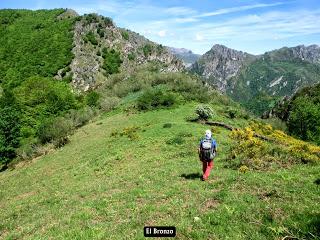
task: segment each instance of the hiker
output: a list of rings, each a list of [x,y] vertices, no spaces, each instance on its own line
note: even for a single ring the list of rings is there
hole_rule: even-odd
[[[203,174],[202,179],[203,181],[207,180],[210,174],[210,172],[213,167],[213,160],[216,154],[217,149],[217,145],[216,141],[212,138],[212,134],[210,130],[206,130],[205,133],[205,137],[200,140],[200,143],[198,151],[199,155],[200,161],[202,161],[203,167]]]

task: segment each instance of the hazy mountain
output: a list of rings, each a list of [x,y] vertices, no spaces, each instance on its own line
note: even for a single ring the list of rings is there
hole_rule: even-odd
[[[201,55],[200,54],[196,54],[194,53],[190,50],[183,48],[181,48],[167,47],[169,51],[173,54],[178,58],[183,61],[184,65],[187,67],[189,67],[201,57]]]

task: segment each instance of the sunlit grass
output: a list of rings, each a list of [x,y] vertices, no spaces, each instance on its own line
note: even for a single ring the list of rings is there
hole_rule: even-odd
[[[185,121],[186,116],[191,115],[197,104],[190,103],[179,107],[129,115],[120,112],[108,115],[78,130],[71,138],[71,142],[62,148],[15,170],[0,173],[0,239],[143,239],[143,226],[148,225],[172,225],[177,227],[177,239],[279,239],[285,236],[293,236],[312,239],[316,234],[320,211],[320,189],[314,182],[319,176],[320,165],[294,165],[287,169],[265,172],[250,171],[244,174],[236,170],[225,168],[225,161],[230,145],[229,132],[222,128],[214,128],[213,134],[219,145],[219,151],[212,174],[207,182],[200,182],[201,166],[197,156],[197,144],[207,126]],[[215,119],[236,126],[249,124],[243,119],[229,119],[217,113]],[[135,138],[130,138],[128,134],[115,134],[129,131],[134,128]],[[222,112],[223,106],[213,106],[216,113]],[[175,138],[182,138],[177,142],[171,140]],[[170,122],[171,127],[163,127]],[[195,221],[195,217],[199,217],[200,221]]]

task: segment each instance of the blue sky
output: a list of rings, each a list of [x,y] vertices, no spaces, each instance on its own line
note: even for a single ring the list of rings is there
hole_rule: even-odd
[[[165,0],[161,1],[141,0],[129,0],[125,1],[115,0],[58,0],[54,1],[44,0],[27,1],[23,0],[0,0],[0,8],[20,8],[33,9],[72,8],[81,14],[94,12],[106,16],[112,17],[117,25],[137,32],[156,42],[169,46],[191,49],[193,52],[202,54],[209,50],[214,44],[222,44],[232,48],[255,54],[260,54],[266,51],[286,46],[295,46],[301,44],[309,45],[316,44],[320,45],[320,0],[314,0],[227,0],[223,1],[209,0],[200,0],[196,1],[186,0]]]

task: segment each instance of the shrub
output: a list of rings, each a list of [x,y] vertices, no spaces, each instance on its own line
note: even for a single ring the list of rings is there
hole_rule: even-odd
[[[121,60],[120,56],[120,52],[117,51],[113,49],[109,50],[106,48],[105,47],[102,51],[102,56],[104,59],[103,65],[102,67],[105,71],[106,69],[106,73],[109,74],[119,73],[119,69],[123,61]]]
[[[175,94],[171,92],[164,92],[160,89],[152,89],[146,91],[138,98],[137,103],[137,108],[140,110],[149,110],[158,108],[163,107],[170,107],[174,105],[174,104],[178,102],[178,96]]]
[[[66,119],[62,117],[57,117],[59,118],[55,118],[44,121],[40,126],[38,130],[37,135],[39,139],[42,144],[51,142],[52,143],[57,147],[61,147],[62,146],[68,142],[68,136],[72,133],[73,129],[73,124],[71,120]]]
[[[249,168],[247,166],[243,165],[239,168],[239,172],[241,173],[245,173],[249,171]]]
[[[120,99],[117,97],[107,97],[103,99],[102,100],[100,104],[100,107],[102,111],[107,112],[111,111],[112,110],[120,103]]]
[[[98,104],[99,98],[100,100],[100,96],[96,91],[92,91],[90,92],[85,96],[86,104],[91,107],[96,107]]]
[[[162,44],[158,44],[160,45],[157,45],[157,53],[159,54],[163,53],[165,49],[163,45]]]
[[[152,52],[153,48],[151,44],[145,44],[142,49],[145,57],[149,56]]]
[[[121,30],[121,34],[123,38],[123,39],[128,40],[129,40],[129,35],[127,31],[123,30],[122,32]]]
[[[133,52],[129,52],[131,53],[128,53],[128,59],[131,61],[135,60],[136,56]]]
[[[93,32],[91,31],[84,36],[84,41],[85,43],[89,42],[93,45],[98,45],[98,41],[97,41]]]
[[[121,131],[113,130],[111,133],[110,137],[124,136],[128,137],[131,140],[137,140],[139,137],[138,133],[137,133],[141,128],[137,126],[128,126],[130,127],[126,127]]]
[[[65,116],[65,118],[71,121],[73,125],[74,128],[78,128],[88,123],[96,114],[96,112],[90,107],[86,107],[86,108],[79,110],[70,110]]]
[[[165,123],[163,126],[163,128],[171,128],[172,127],[172,123]]]
[[[111,18],[107,17],[106,17],[103,19],[105,24],[107,25],[105,26],[112,27],[114,26],[113,20]]]
[[[287,127],[286,122],[285,122],[278,118],[270,118],[266,119],[262,119],[262,121],[266,124],[267,124],[271,125],[273,129],[277,130],[281,130],[281,131],[285,132],[287,131]]]
[[[230,149],[228,158],[229,166],[237,168],[244,165],[251,169],[266,170],[275,165],[285,166],[296,163],[320,163],[320,147],[296,139],[287,135],[283,132],[278,130],[274,130],[270,125],[266,125],[258,122],[251,122],[249,127],[242,129],[234,129],[230,135],[233,142]],[[255,134],[261,135],[267,137],[269,141],[261,140]]]
[[[199,105],[196,109],[195,111],[198,117],[198,119],[203,120],[207,120],[213,116],[213,111],[210,106],[206,105]]]
[[[97,31],[97,32],[100,37],[100,38],[104,38],[105,34],[105,32],[102,28],[98,28]]]
[[[185,138],[184,140],[183,136],[178,136],[180,135],[176,136],[166,141],[166,144],[171,145],[181,145],[185,143]]]
[[[250,117],[250,116],[246,111],[242,110],[240,106],[237,106],[237,108],[228,106],[224,112],[226,116],[227,117],[231,119],[238,118],[243,118],[248,120]]]
[[[43,145],[40,143],[35,139],[25,139],[24,143],[21,143],[21,145],[17,150],[17,160],[29,160],[36,157],[44,155],[48,153],[52,150],[53,150],[55,146],[54,144],[50,143]]]
[[[85,14],[84,17],[87,24],[89,24],[94,23],[99,21],[97,14],[90,13],[92,14]]]

